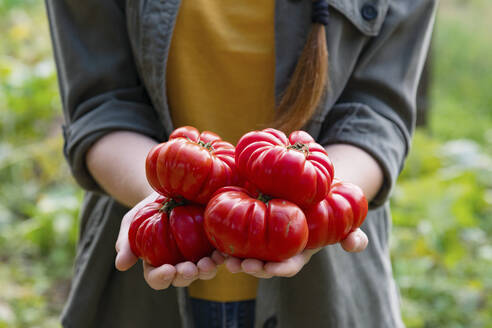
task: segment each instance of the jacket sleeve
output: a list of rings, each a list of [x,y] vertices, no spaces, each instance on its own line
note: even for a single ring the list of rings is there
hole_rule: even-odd
[[[124,1],[108,0],[46,0],[46,4],[52,39],[65,121],[63,128],[65,142],[64,147],[64,154],[75,178],[82,187],[88,190],[103,192],[89,172],[85,162],[85,157],[88,150],[99,138],[114,130],[128,130],[140,133],[159,140],[163,138],[163,129],[140,81],[133,58],[127,32],[124,8]]]
[[[384,24],[378,36],[370,40],[364,49],[346,86],[340,97],[323,121],[319,141],[325,145],[337,143],[352,144],[368,152],[379,162],[384,174],[383,186],[370,204],[372,208],[382,205],[387,199],[403,166],[404,161],[408,153],[415,122],[416,110],[416,91],[421,72],[428,49],[436,8],[436,1],[427,0],[409,1],[400,0],[391,2]]]

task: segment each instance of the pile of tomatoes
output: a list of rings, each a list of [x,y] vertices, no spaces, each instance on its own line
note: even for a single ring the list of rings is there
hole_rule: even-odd
[[[186,260],[196,262],[202,257],[209,256],[214,249],[238,258],[254,258],[266,261],[281,261],[291,257],[306,249],[316,248],[339,242],[361,225],[367,214],[368,206],[362,190],[356,185],[334,179],[334,168],[324,148],[315,142],[309,134],[303,131],[295,131],[288,137],[282,132],[271,128],[247,133],[239,141],[236,147],[224,141],[214,133],[206,131],[201,133],[193,127],[181,127],[174,131],[167,142],[158,145],[149,152],[146,161],[146,172],[149,183],[161,196],[143,207],[136,213],[129,230],[130,247],[136,255],[155,267],[167,263],[173,265]]]

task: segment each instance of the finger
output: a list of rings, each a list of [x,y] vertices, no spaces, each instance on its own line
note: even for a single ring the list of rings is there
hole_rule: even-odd
[[[117,252],[119,252],[123,247],[125,243],[128,243],[128,231],[132,221],[135,215],[141,207],[149,202],[154,200],[158,197],[158,193],[153,193],[141,201],[136,205],[131,210],[126,213],[122,219],[118,236],[115,246]]]
[[[216,249],[212,254],[211,258],[215,263],[216,265],[220,265],[224,263],[225,259],[225,256],[218,251]]]
[[[128,232],[131,222],[133,218],[133,211],[129,211],[123,218],[121,223],[120,228],[119,234],[115,246],[117,253],[115,261],[115,267],[121,271],[125,271],[132,267],[136,263],[138,259],[131,250],[128,238]]]
[[[306,250],[301,253],[294,256],[281,262],[269,262],[264,265],[264,269],[266,273],[271,274],[275,276],[287,277],[291,277],[295,275],[299,272],[315,253],[317,253],[321,248]]]
[[[138,259],[132,251],[129,242],[128,237],[128,233],[131,223],[133,220],[134,216],[139,209],[150,201],[154,201],[159,195],[154,192],[140,202],[128,212],[126,214],[121,221],[120,228],[117,240],[115,244],[117,255],[115,261],[115,266],[118,270],[122,271],[126,271],[136,263]]]
[[[367,247],[368,243],[368,238],[366,234],[359,228],[352,232],[342,241],[340,243],[343,249],[348,252],[358,252],[362,251]]]
[[[207,257],[200,259],[197,264],[197,267],[199,271],[199,279],[204,280],[209,280],[215,277],[215,276],[217,272],[217,267],[215,263],[211,258]]]
[[[246,259],[241,262],[241,267],[244,272],[259,278],[267,279],[272,277],[272,275],[268,273],[264,270],[264,262],[260,260],[254,259]]]
[[[227,257],[224,262],[227,269],[229,271],[232,273],[237,273],[242,272],[241,264],[241,260],[237,258],[233,257]]]
[[[128,212],[127,212],[122,219],[119,232],[115,246],[116,251],[118,252],[120,251],[125,240],[127,236],[129,228],[130,225],[133,217],[134,211],[132,210]]]
[[[269,274],[276,276],[285,277],[291,277],[298,273],[303,266],[304,262],[301,255],[297,255],[281,262],[269,262],[265,264],[265,271]]]
[[[249,273],[251,274],[256,273],[263,271],[263,268],[264,262],[257,259],[246,259],[241,262],[241,267],[244,272]]]
[[[176,275],[172,283],[173,286],[178,287],[186,287],[199,277],[199,271],[197,267],[193,262],[187,261],[188,262],[183,262],[176,265]]]
[[[260,271],[262,272],[252,273],[248,273],[251,275],[257,278],[264,279],[269,279],[273,277],[273,275],[264,271]]]
[[[176,274],[176,269],[173,265],[165,264],[159,267],[154,267],[143,261],[144,273],[144,277],[148,285],[152,288],[156,290],[160,290],[168,288],[172,282]]]

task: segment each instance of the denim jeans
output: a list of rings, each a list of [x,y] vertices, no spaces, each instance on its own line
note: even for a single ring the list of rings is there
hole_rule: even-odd
[[[196,328],[249,328],[254,326],[255,300],[251,300],[234,302],[216,302],[193,298],[191,300],[194,324]]]

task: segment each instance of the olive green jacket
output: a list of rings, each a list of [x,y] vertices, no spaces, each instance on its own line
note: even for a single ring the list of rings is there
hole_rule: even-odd
[[[314,256],[305,268],[293,278],[274,278],[260,281],[256,309],[256,327],[402,327],[398,292],[393,279],[388,247],[391,224],[387,200],[408,152],[415,119],[415,93],[431,35],[437,0],[328,0],[331,12],[327,33],[331,87],[324,101],[305,129],[322,144],[341,143],[353,144],[367,151],[379,162],[384,172],[384,185],[371,204],[371,210],[362,228],[371,241],[364,252],[353,254],[345,252],[337,245],[326,247]],[[131,130],[164,142],[173,128],[166,97],[166,68],[167,56],[180,0],[46,0],[53,41],[65,118],[64,130],[64,153],[78,183],[87,190],[80,216],[80,233],[71,291],[62,316],[64,327],[192,327],[185,288],[171,288],[164,291],[154,291],[145,284],[140,264],[123,273],[114,269],[114,246],[121,220],[127,209],[105,194],[90,175],[85,164],[85,153],[94,142],[113,130]],[[305,42],[310,26],[311,0],[276,0],[275,37],[276,56],[275,89],[277,97],[284,90]]]

